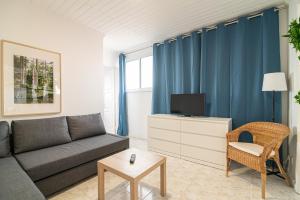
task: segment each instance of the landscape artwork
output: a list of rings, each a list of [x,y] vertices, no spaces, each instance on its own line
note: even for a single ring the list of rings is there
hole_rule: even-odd
[[[52,61],[43,60],[38,58],[28,57],[20,55],[14,55],[14,63],[13,61],[14,69],[14,104],[50,104],[54,102],[54,98],[53,95],[54,91],[53,84],[53,75],[54,62]]]
[[[33,115],[38,114],[55,114],[61,112],[61,53],[55,52],[54,51],[6,40],[0,40],[1,49],[2,49],[0,57],[2,58],[0,63],[1,65],[1,82],[2,80],[1,89],[2,93],[1,97],[2,115],[5,116]]]

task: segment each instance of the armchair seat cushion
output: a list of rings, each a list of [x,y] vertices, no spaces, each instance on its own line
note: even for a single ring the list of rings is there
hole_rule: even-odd
[[[264,147],[260,145],[252,143],[240,142],[229,142],[229,145],[241,151],[246,152],[253,155],[258,156],[259,156],[263,153]],[[275,153],[272,149],[272,151],[269,156],[269,157],[273,157],[275,154]]]

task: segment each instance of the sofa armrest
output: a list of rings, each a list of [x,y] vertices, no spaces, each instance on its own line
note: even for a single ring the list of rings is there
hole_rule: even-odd
[[[0,121],[0,158],[10,156],[11,152],[10,143],[10,139],[9,126],[8,122],[4,121]]]

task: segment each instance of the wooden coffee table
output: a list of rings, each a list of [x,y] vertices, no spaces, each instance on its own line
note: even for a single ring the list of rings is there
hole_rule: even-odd
[[[129,181],[130,181],[130,192],[131,200],[138,200],[138,184],[140,180],[151,172],[158,167],[160,167],[160,190],[161,196],[166,196],[166,157],[162,156],[149,152],[136,149],[129,149],[113,155],[98,161],[97,165],[98,169],[98,196],[99,200],[104,200],[105,196],[104,181],[105,183],[104,176],[104,172],[108,171],[117,175]],[[136,159],[134,165],[129,163],[130,157],[132,153],[136,154]]]

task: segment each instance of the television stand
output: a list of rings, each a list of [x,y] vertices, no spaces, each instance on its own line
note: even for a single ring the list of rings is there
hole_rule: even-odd
[[[220,169],[225,169],[226,153],[226,133],[231,131],[231,118],[198,117],[192,117],[180,116],[172,114],[157,114],[148,116],[148,149],[153,151],[198,163]]]

